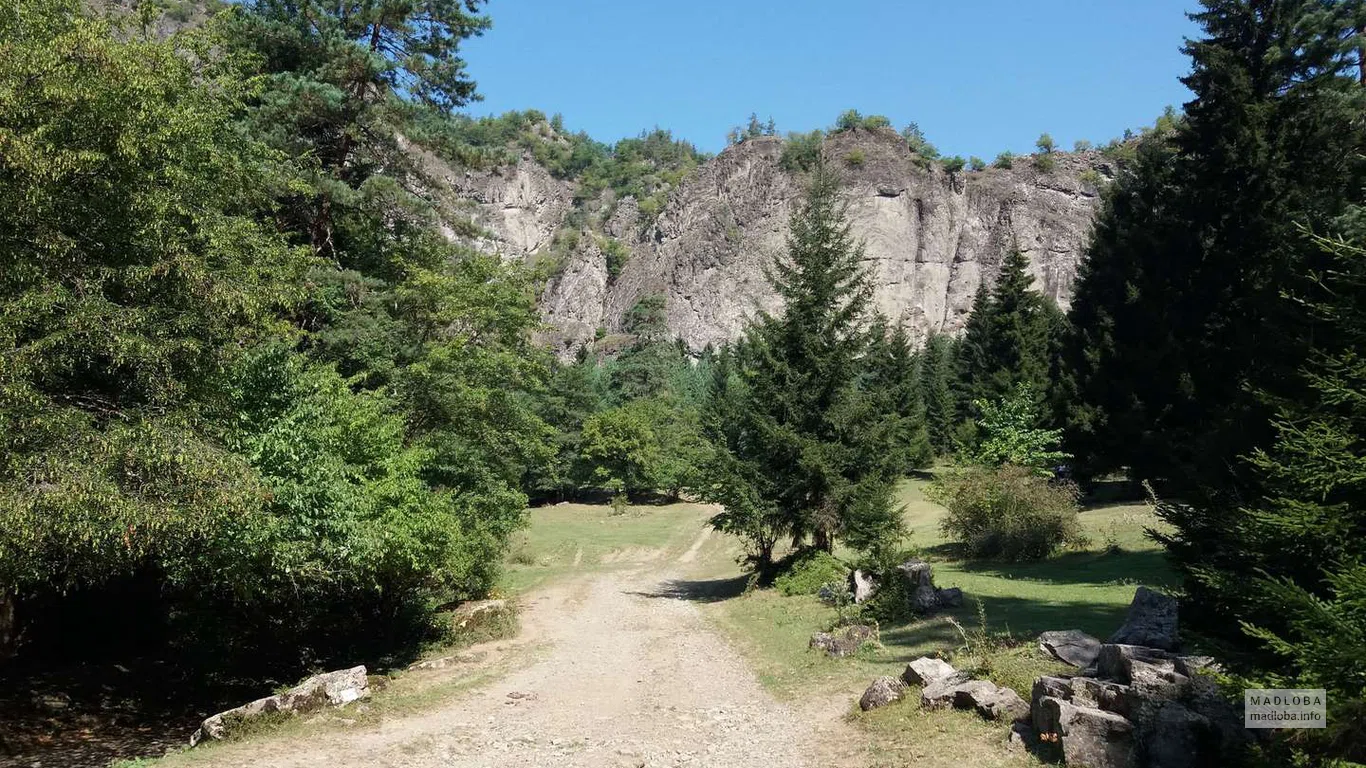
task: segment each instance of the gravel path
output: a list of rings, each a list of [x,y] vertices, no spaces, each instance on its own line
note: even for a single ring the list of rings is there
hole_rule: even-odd
[[[844,742],[840,712],[800,713],[770,697],[743,660],[707,624],[696,604],[672,595],[657,569],[603,573],[549,589],[523,605],[524,633],[550,647],[540,660],[474,691],[464,693],[418,716],[390,719],[377,727],[353,731],[331,730],[308,737],[232,745],[212,757],[210,764],[349,767],[396,766],[423,768],[434,766],[691,766],[717,768],[762,765],[797,767],[832,764],[829,745]]]

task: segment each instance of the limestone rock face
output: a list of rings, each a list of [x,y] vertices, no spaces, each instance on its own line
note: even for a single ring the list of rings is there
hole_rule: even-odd
[[[902,139],[892,131],[858,129],[829,135],[823,148],[828,162],[842,172],[853,232],[865,245],[864,262],[874,280],[876,307],[919,339],[932,332],[960,330],[980,282],[994,282],[1004,255],[1016,247],[1027,255],[1037,288],[1067,307],[1099,198],[1097,188],[1082,178],[1083,171],[1111,172],[1099,152],[1054,153],[1055,170],[1040,172],[1029,157],[1016,158],[1013,168],[949,174],[937,165],[922,169]],[[749,318],[778,306],[764,275],[765,265],[784,248],[788,217],[802,193],[804,179],[780,168],[783,141],[759,137],[731,147],[700,167],[672,191],[656,219],[643,220],[631,198],[615,201],[600,234],[617,239],[631,251],[625,267],[614,279],[608,275],[605,255],[592,236],[583,238],[542,292],[542,313],[554,330],[546,340],[563,356],[595,337],[596,330],[619,331],[623,315],[640,299],[657,293],[665,297],[670,331],[694,349],[735,339]],[[573,207],[573,183],[557,179],[526,158],[514,167],[490,171],[448,171],[444,177],[454,209],[468,214],[487,234],[468,239],[475,248],[521,260],[545,250]]]

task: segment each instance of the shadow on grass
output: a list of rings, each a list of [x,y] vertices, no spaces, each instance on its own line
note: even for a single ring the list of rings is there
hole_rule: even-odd
[[[1025,562],[975,561],[960,560],[954,563],[955,567],[964,572],[1010,579],[1065,584],[1141,584],[1157,587],[1170,586],[1177,581],[1161,550],[1121,550],[1114,552],[1078,552],[1066,553],[1038,561]]]
[[[740,575],[735,577],[705,580],[672,580],[662,583],[658,589],[647,592],[641,591],[627,592],[631,594],[654,599],[674,599],[705,603],[718,602],[737,597],[744,593],[749,580],[748,575]]]
[[[903,624],[883,624],[879,632],[890,661],[904,663],[939,649],[955,649],[965,644],[962,635],[947,619],[952,617],[970,634],[979,629],[975,600],[980,599],[986,615],[988,631],[994,633],[1009,632],[1012,637],[1028,644],[1042,632],[1052,630],[1077,629],[1102,639],[1110,636],[1123,622],[1128,607],[1081,601],[1052,601],[1010,597],[975,596],[969,593],[967,606]]]

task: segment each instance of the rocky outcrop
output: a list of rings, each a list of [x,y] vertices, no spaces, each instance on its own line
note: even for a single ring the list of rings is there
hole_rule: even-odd
[[[980,282],[994,280],[1004,255],[1016,247],[1028,256],[1036,287],[1066,308],[1098,202],[1097,188],[1082,176],[1087,171],[1111,172],[1099,153],[1055,153],[1053,171],[1040,171],[1028,157],[1017,158],[1013,168],[948,173],[936,164],[924,169],[895,131],[858,129],[831,134],[823,148],[828,161],[842,170],[853,233],[865,244],[864,262],[874,281],[876,307],[919,339],[932,332],[960,330]],[[756,312],[777,309],[777,301],[764,276],[765,265],[784,247],[788,217],[803,188],[803,179],[780,168],[783,140],[761,137],[731,147],[704,164],[671,193],[657,218],[643,221],[632,199],[588,202],[595,212],[610,205],[601,233],[627,245],[631,256],[619,276],[609,276],[602,247],[589,236],[561,263],[542,295],[542,315],[555,330],[547,340],[563,355],[592,339],[598,329],[618,331],[624,314],[643,296],[664,295],[670,331],[694,349],[734,339]],[[544,251],[572,209],[573,188],[525,158],[513,167],[489,171],[449,171],[443,175],[453,207],[466,212],[485,233],[465,239],[479,249],[522,260]]]
[[[933,569],[931,563],[918,559],[911,559],[895,567],[905,582],[905,590],[911,611],[924,615],[933,613],[941,609],[959,607],[963,602],[963,591],[958,588],[937,588],[933,581]]]
[[[190,746],[194,747],[206,740],[222,740],[251,723],[272,715],[295,715],[314,711],[329,706],[341,706],[370,695],[367,673],[364,665],[311,677],[284,693],[259,699],[242,706],[210,716],[190,738]]]

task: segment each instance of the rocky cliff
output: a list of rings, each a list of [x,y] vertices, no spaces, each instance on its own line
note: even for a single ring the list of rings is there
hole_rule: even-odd
[[[764,277],[764,265],[784,247],[787,217],[802,191],[802,178],[780,168],[783,141],[762,137],[734,145],[700,167],[671,192],[657,218],[643,221],[632,199],[593,201],[591,215],[574,215],[572,183],[556,179],[530,160],[492,171],[448,173],[444,183],[483,232],[470,240],[475,247],[513,259],[544,259],[557,232],[575,230],[574,246],[555,255],[557,262],[541,301],[551,343],[561,354],[618,327],[625,312],[645,295],[664,295],[671,331],[694,349],[734,338],[754,313],[775,308],[775,298]],[[823,151],[842,170],[854,232],[865,244],[865,262],[876,284],[876,303],[883,313],[908,327],[915,337],[962,328],[980,282],[994,280],[1004,254],[1017,247],[1028,256],[1037,287],[1066,308],[1098,201],[1096,182],[1111,172],[1098,153],[1054,153],[1054,169],[1042,172],[1029,157],[1016,158],[1013,167],[947,173],[938,163],[925,168],[893,131],[855,129],[828,136]],[[629,250],[629,257],[613,276],[607,254],[613,238]]]

